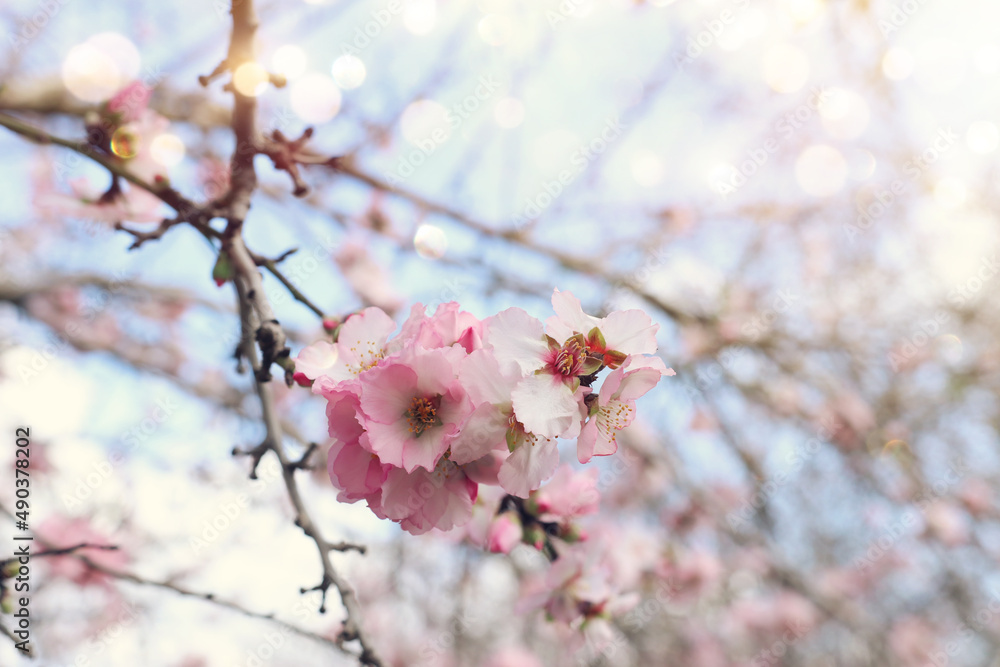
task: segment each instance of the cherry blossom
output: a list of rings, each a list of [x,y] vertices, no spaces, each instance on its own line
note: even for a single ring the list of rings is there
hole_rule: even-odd
[[[373,367],[387,355],[387,340],[397,326],[380,308],[370,307],[347,318],[341,326],[334,351],[326,341],[319,341],[305,348],[296,359],[297,369],[312,380],[318,380],[312,390],[317,393],[346,388],[357,391],[357,384],[352,382],[363,372]],[[298,368],[299,360],[304,361],[304,368]]]
[[[371,449],[386,463],[404,468],[411,473],[419,466],[427,470],[433,470],[456,436],[470,409],[466,393],[457,381],[452,356],[441,350],[421,350],[417,348],[403,352],[400,357],[388,361],[360,377],[360,408],[363,413]]]
[[[591,416],[582,430],[578,440],[578,457],[581,463],[586,463],[594,456],[604,456],[617,452],[617,432],[630,425],[635,415],[635,400],[644,395],[655,386],[663,375],[673,375],[674,371],[666,368],[658,357],[628,357],[625,364],[612,371],[605,380],[596,401],[591,404]]]
[[[597,488],[598,472],[594,467],[584,471],[575,471],[568,464],[559,467],[550,480],[540,489],[531,495],[529,506],[535,510],[542,521],[567,521],[597,512],[600,495]]]
[[[320,340],[304,348],[295,359],[294,378],[327,400],[328,433],[333,440],[327,455],[328,473],[343,502],[365,500],[373,511],[415,533],[456,528],[470,522],[479,484],[502,488],[509,496],[529,500],[523,507],[491,500],[492,511],[502,510],[507,518],[495,520],[483,538],[490,549],[506,551],[522,540],[551,552],[545,524],[558,525],[555,536],[569,545],[586,535],[572,520],[594,511],[599,496],[594,483],[596,471],[578,474],[567,468],[553,477],[559,463],[558,437],[573,438],[585,431],[579,442],[593,450],[580,460],[613,453],[614,433],[631,421],[613,417],[614,410],[634,411],[636,399],[650,390],[667,371],[661,359],[642,355],[651,345],[621,337],[625,348],[637,353],[620,359],[608,350],[599,331],[572,334],[561,344],[545,334],[545,325],[519,308],[510,308],[482,322],[453,302],[439,305],[430,316],[422,304],[415,305],[395,336],[396,324],[382,309],[370,306],[330,329],[333,340]],[[589,387],[609,359],[615,365],[598,396]],[[566,303],[573,295],[556,292],[555,303]],[[605,321],[620,329],[622,318],[616,317]],[[551,489],[534,494],[551,477]],[[644,323],[630,313],[625,320]],[[601,348],[593,355],[589,350],[592,344]],[[634,340],[648,338],[649,330]]]
[[[601,354],[604,365],[613,368],[622,361],[625,355],[654,354],[657,348],[656,335],[659,328],[646,313],[639,310],[616,311],[601,319],[584,313],[579,300],[571,292],[561,292],[556,288],[552,298],[552,306],[557,314],[546,321],[547,334],[559,341],[578,334],[587,334],[588,352]],[[598,332],[591,335],[595,328]]]
[[[431,472],[419,466],[409,472],[399,467],[391,468],[384,482],[382,493],[382,509],[387,517],[400,523],[403,528],[414,534],[422,534],[434,528],[448,530],[465,523],[472,517],[472,508],[478,492],[478,485],[468,477],[460,467],[442,457]]]

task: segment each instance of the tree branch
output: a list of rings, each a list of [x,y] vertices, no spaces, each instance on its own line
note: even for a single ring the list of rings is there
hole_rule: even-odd
[[[269,448],[278,459],[287,491],[296,512],[296,522],[317,546],[323,570],[322,582],[314,588],[324,595],[319,611],[325,611],[325,597],[329,588],[334,585],[340,594],[346,615],[339,641],[358,640],[361,650],[359,662],[372,667],[383,667],[360,623],[360,606],[352,588],[333,566],[329,551],[338,547],[327,542],[307,511],[295,478],[297,463],[290,460],[284,449],[282,428],[275,408],[269,369],[272,363],[288,362],[289,351],[285,343],[285,336],[266,296],[256,262],[243,241],[242,229],[257,182],[253,159],[260,146],[256,125],[256,100],[233,88],[235,98],[232,125],[237,145],[231,160],[230,190],[223,199],[228,224],[223,237],[223,248],[229,255],[236,274],[233,281],[236,288],[242,328],[242,353],[253,369],[256,389],[261,404],[266,436],[261,446]],[[231,7],[233,26],[227,61],[229,68],[233,69],[254,58],[253,42],[259,22],[252,0],[233,0]],[[290,365],[286,364],[286,378],[290,379]],[[254,340],[260,345],[260,359],[258,355]]]

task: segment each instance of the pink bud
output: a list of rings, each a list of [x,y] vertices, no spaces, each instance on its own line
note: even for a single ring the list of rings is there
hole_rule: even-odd
[[[340,324],[335,318],[327,317],[322,319],[322,325],[325,330],[330,333],[333,333]]]
[[[122,123],[136,122],[146,109],[153,90],[140,81],[135,81],[124,88],[108,101],[107,108],[110,112],[120,114]]]
[[[308,388],[312,386],[313,381],[308,378],[304,373],[300,372],[295,372],[293,375],[293,380],[298,384],[303,387]]]
[[[495,518],[490,527],[487,540],[487,548],[494,553],[508,553],[522,540],[523,532],[521,523],[517,515],[511,512],[504,512]]]

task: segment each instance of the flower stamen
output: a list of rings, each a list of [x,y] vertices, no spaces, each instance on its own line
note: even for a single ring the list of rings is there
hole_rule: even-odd
[[[407,419],[409,432],[413,433],[415,437],[419,437],[424,431],[433,426],[441,425],[443,423],[438,416],[437,411],[440,405],[440,396],[431,398],[415,397],[411,400],[411,408],[405,412],[403,416]]]

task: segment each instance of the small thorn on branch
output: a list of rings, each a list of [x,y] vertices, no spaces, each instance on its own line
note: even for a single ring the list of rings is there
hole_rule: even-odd
[[[290,357],[290,350],[285,344],[285,337],[278,321],[273,319],[263,323],[257,330],[255,336],[261,352],[261,363],[256,372],[256,379],[260,382],[269,382],[272,377],[270,370],[271,365],[275,363],[281,364]]]
[[[274,130],[264,143],[261,152],[270,158],[276,169],[286,171],[292,179],[294,189],[293,194],[298,197],[302,197],[309,193],[309,188],[303,179],[299,169],[299,165],[329,165],[338,158],[332,158],[309,149],[306,145],[312,138],[315,130],[311,127],[307,127],[297,139],[289,139],[279,130]]]
[[[321,591],[321,603],[318,611],[322,614],[326,614],[326,601],[328,590],[334,583],[328,574],[324,573],[323,579],[320,584],[309,589],[301,588],[299,593],[303,594],[314,591]]]
[[[127,227],[120,222],[115,224],[115,229],[130,234],[134,237],[134,241],[128,248],[129,251],[136,249],[148,241],[160,239],[170,228],[180,223],[182,220],[175,218],[167,218],[162,220],[157,228],[149,232],[145,232]]]
[[[300,250],[298,247],[294,247],[285,251],[275,258],[271,259],[253,252],[250,253],[256,266],[263,267],[275,266]]]
[[[311,442],[301,457],[296,461],[288,463],[287,467],[289,471],[293,471],[297,469],[307,469],[307,461],[314,451],[318,448],[318,444],[314,442]]]
[[[249,478],[253,480],[258,479],[257,473],[257,469],[262,458],[270,447],[270,443],[266,440],[250,450],[244,450],[234,447],[232,451],[232,456],[247,456],[251,457],[252,465]]]
[[[356,551],[363,555],[367,552],[367,547],[360,545],[341,541],[341,542],[329,544],[327,546],[330,551],[341,551],[339,552]]]
[[[206,87],[215,80],[217,79],[230,69],[228,58],[221,61],[209,75],[199,75],[198,79],[199,83],[202,87]]]

